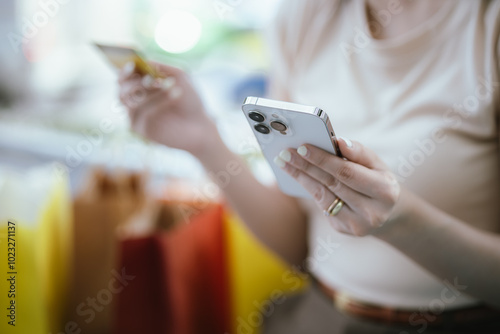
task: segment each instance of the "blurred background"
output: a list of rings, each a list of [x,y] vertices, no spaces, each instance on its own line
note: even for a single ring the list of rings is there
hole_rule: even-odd
[[[297,292],[303,285],[303,277],[294,277],[286,264],[260,244],[232,212],[221,203],[218,188],[205,174],[197,160],[187,153],[150,142],[131,132],[127,115],[118,98],[118,73],[93,43],[99,43],[134,47],[148,59],[177,66],[188,72],[228,146],[243,157],[259,179],[266,183],[274,180],[240,108],[245,96],[266,96],[269,64],[265,43],[266,29],[276,13],[278,0],[0,0],[0,258],[9,260],[9,271],[16,271],[15,284],[0,279],[0,307],[5,310],[15,301],[18,309],[9,311],[9,321],[17,321],[15,327],[2,320],[0,324],[1,333],[152,333],[258,333],[263,323],[262,305],[281,302],[286,292]],[[116,282],[118,275],[135,278],[133,284],[125,283],[119,290],[107,288]],[[17,241],[14,252],[6,246],[8,237]],[[88,300],[99,301],[94,314]],[[13,287],[19,292],[16,296],[4,293]]]
[[[0,146],[0,166],[19,170],[50,161],[59,161],[68,169],[73,191],[77,189],[83,173],[91,166],[100,164],[111,168],[120,167],[133,170],[148,169],[155,180],[154,185],[161,187],[163,182],[171,178],[179,178],[202,182],[204,175],[200,166],[189,154],[157,145],[139,138],[129,131],[127,115],[119,102],[117,91],[117,72],[96,49],[94,42],[137,47],[148,59],[178,66],[190,73],[204,100],[210,114],[216,121],[225,140],[234,151],[244,156],[262,181],[271,180],[273,176],[259,157],[257,146],[239,107],[247,95],[265,96],[267,84],[266,73],[268,62],[262,33],[275,14],[278,0],[85,0],[0,0]],[[103,133],[100,128],[101,121],[108,123],[110,131]]]

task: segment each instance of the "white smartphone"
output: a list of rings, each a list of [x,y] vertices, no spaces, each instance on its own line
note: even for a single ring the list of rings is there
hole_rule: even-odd
[[[273,162],[274,158],[283,150],[289,148],[296,148],[304,144],[310,144],[341,157],[334,131],[327,114],[321,108],[250,96],[245,99],[242,109],[253,131],[265,157],[272,169],[276,177],[278,185],[283,192],[291,196],[307,198],[311,198],[310,194],[296,181]]]

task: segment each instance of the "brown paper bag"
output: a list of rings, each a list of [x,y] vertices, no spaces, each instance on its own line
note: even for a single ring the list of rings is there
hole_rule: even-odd
[[[154,201],[146,195],[145,186],[147,175],[138,173],[112,172],[106,172],[102,169],[92,170],[83,190],[75,197],[73,208],[74,214],[74,265],[72,291],[68,322],[76,323],[83,333],[109,333],[110,329],[114,302],[120,284],[123,284],[122,269],[117,267],[119,262],[117,258],[119,235],[126,235],[131,233],[146,234],[153,229],[151,217],[155,216],[157,211]]]

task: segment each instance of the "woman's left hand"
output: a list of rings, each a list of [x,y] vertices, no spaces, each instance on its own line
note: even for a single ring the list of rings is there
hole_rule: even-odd
[[[319,207],[327,214],[330,207],[338,197],[345,203],[335,215],[328,215],[328,219],[337,231],[351,235],[360,236],[372,234],[389,220],[394,218],[401,191],[400,186],[395,176],[376,154],[359,143],[340,138],[338,142],[341,151],[346,160],[311,145],[300,146],[297,150],[291,149],[283,150],[274,162],[300,183],[312,196]]]

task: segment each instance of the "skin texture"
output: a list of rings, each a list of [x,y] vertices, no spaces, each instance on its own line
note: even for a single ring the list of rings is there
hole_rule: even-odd
[[[500,238],[498,234],[474,228],[440,210],[397,183],[393,175],[375,153],[364,147],[361,143],[339,140],[340,148],[347,161],[306,144],[301,156],[296,150],[288,150],[277,158],[278,164],[312,194],[319,209],[324,211],[338,196],[346,203],[337,216],[328,218],[331,226],[339,232],[357,236],[372,235],[387,243],[403,253],[440,279],[454,281],[458,276],[460,284],[467,286],[467,293],[493,306],[500,308]],[[152,64],[169,79],[163,80],[145,79],[135,72],[133,67],[126,68],[120,75],[120,98],[129,110],[132,129],[148,138],[170,147],[186,150],[198,158],[209,174],[214,175],[228,169],[228,164],[236,164],[238,171],[221,188],[230,204],[256,236],[266,245],[291,264],[301,264],[307,254],[307,216],[295,199],[281,193],[277,188],[267,187],[259,183],[241,160],[224,145],[213,123],[209,118],[199,97],[185,73],[178,69],[166,65]],[[444,1],[412,1],[404,0],[405,10],[375,38],[391,38],[411,29],[435,12]],[[385,1],[369,0],[367,11],[387,6]]]

